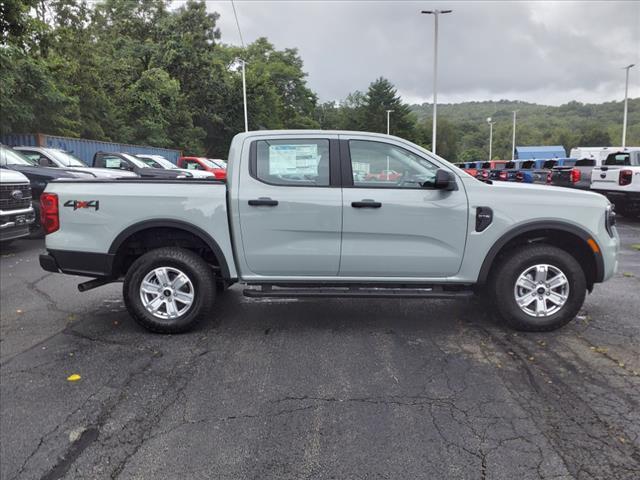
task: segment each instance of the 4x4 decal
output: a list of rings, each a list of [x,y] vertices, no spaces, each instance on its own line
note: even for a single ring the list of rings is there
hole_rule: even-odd
[[[97,212],[99,209],[99,201],[97,200],[82,201],[76,200],[69,200],[64,203],[64,207],[72,207],[74,211],[78,209],[85,209],[94,208]]]

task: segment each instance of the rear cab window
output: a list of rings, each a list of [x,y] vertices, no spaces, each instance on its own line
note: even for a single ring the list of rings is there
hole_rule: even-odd
[[[612,166],[636,166],[640,165],[639,152],[616,152],[608,155],[603,165]]]
[[[575,162],[575,166],[578,167],[591,167],[596,166],[596,160],[594,159],[580,159]]]

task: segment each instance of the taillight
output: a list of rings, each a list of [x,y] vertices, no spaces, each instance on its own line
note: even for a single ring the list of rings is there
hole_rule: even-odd
[[[633,171],[631,170],[621,170],[619,174],[619,185],[621,186],[625,186],[631,184],[633,175]]]
[[[40,199],[40,210],[41,224],[45,234],[49,234],[58,230],[60,225],[59,220],[58,197],[56,193],[45,193],[47,192],[41,194]]]
[[[570,179],[571,183],[575,183],[579,182],[581,178],[581,174],[580,170],[574,168],[574,169],[571,170],[570,175]]]
[[[485,170],[483,170],[481,174],[482,178],[487,179],[488,179],[489,175],[489,172]]]
[[[515,176],[517,182],[522,182],[524,179],[523,173],[521,172],[517,172]]]
[[[499,174],[499,179],[505,181],[508,179],[508,172],[504,171],[501,171]]]
[[[547,184],[551,184],[552,182],[552,173],[550,172],[547,173],[546,182]]]

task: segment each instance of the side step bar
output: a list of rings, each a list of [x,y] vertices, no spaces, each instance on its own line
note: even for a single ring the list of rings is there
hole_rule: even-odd
[[[306,297],[355,298],[421,298],[444,299],[471,297],[473,293],[472,289],[446,290],[440,286],[424,287],[417,288],[407,287],[399,288],[362,286],[316,287],[276,287],[269,285],[264,285],[259,288],[247,288],[243,290],[244,296],[254,298],[302,298]]]

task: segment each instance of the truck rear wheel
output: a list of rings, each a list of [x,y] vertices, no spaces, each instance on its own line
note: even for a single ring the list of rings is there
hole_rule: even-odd
[[[123,293],[125,304],[132,317],[143,327],[156,333],[180,333],[189,330],[200,320],[210,314],[215,298],[216,290],[215,277],[210,266],[201,258],[189,250],[171,247],[153,250],[141,256],[131,265],[124,280]]]
[[[494,304],[503,320],[514,329],[524,331],[550,331],[562,327],[573,319],[581,309],[586,295],[586,281],[584,272],[578,262],[570,253],[551,245],[537,244],[520,247],[509,252],[508,257],[496,268],[489,285]]]

